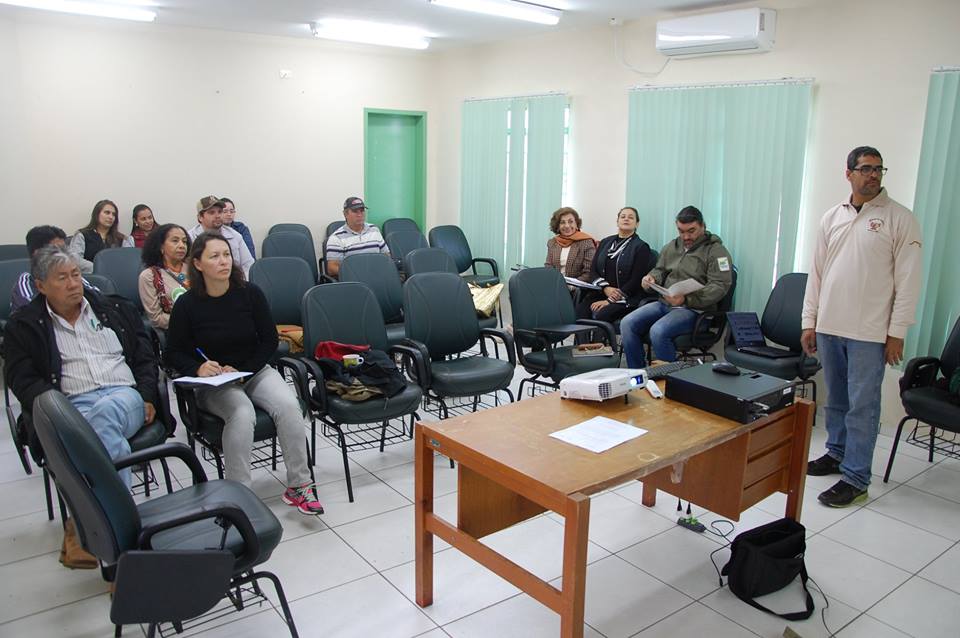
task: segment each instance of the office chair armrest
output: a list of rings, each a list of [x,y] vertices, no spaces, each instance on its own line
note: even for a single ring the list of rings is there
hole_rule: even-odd
[[[612,323],[593,319],[578,319],[575,324],[594,326],[603,330],[607,338],[608,344],[612,347],[614,351],[619,351],[617,347],[616,333]]]
[[[222,502],[208,504],[187,510],[175,517],[150,526],[142,528],[138,536],[138,548],[143,549],[152,549],[151,541],[154,536],[161,532],[194,522],[207,519],[223,519],[225,524],[216,523],[225,529],[222,537],[225,541],[227,531],[230,525],[235,526],[244,543],[244,552],[236,558],[236,564],[253,563],[260,554],[260,541],[248,517],[240,507],[233,503]],[[223,541],[217,549],[223,549]]]
[[[432,367],[429,352],[425,344],[409,338],[404,338],[400,345],[412,349],[419,353],[418,361],[418,365],[423,365],[419,368],[415,367],[414,372],[417,376],[416,382],[425,393],[432,385]]]
[[[491,338],[498,338],[503,341],[508,355],[509,361],[512,366],[516,366],[516,352],[513,338],[507,331],[493,328],[484,328],[480,330],[480,341],[481,355],[488,356],[484,337]]]
[[[186,445],[179,443],[166,443],[139,450],[114,459],[114,466],[118,470],[155,460],[174,457],[181,460],[191,471],[194,484],[205,482],[208,480],[202,465],[193,451]]]
[[[298,396],[305,405],[309,405],[309,393],[308,374],[304,359],[291,356],[285,356],[277,359],[276,366],[281,375],[286,379],[286,371],[290,372]],[[307,413],[302,416],[306,417]]]
[[[311,407],[321,413],[325,413],[327,409],[327,396],[324,378],[322,370],[317,362],[308,357],[304,356],[298,360],[303,364],[303,368],[306,374],[305,379],[305,384],[309,389],[309,381],[314,381],[319,399],[313,394],[307,391],[305,400]]]
[[[533,330],[514,328],[514,337],[516,353],[522,366],[527,369],[534,370],[542,374],[546,374],[550,372],[554,369],[555,362],[553,350],[551,344],[546,335]],[[546,366],[540,365],[527,359],[523,351],[524,346],[533,349],[539,349],[546,352],[547,360]]]
[[[412,371],[417,380],[429,378],[430,374],[429,369],[429,359],[425,357],[420,349],[411,345],[398,344],[388,348],[387,353],[392,356],[399,355],[405,359],[407,369]]]
[[[477,274],[476,263],[487,263],[491,267],[493,275],[499,278],[499,270],[497,264],[495,260],[491,258],[474,258],[471,263],[472,268],[475,275]]]
[[[940,360],[935,357],[924,356],[926,357],[916,357],[910,360],[907,364],[904,373],[899,382],[901,393],[911,388],[922,387],[932,385],[936,378],[940,365]]]

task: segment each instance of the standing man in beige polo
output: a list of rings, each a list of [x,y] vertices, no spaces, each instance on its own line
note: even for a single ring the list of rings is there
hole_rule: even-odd
[[[886,170],[879,150],[864,145],[849,152],[846,175],[853,191],[849,199],[829,210],[822,218],[803,305],[801,343],[806,354],[819,353],[829,394],[824,408],[827,432],[826,455],[808,463],[808,474],[816,476],[839,474],[841,479],[818,497],[822,505],[844,507],[866,499],[871,476],[872,459],[879,428],[881,386],[886,364],[894,365],[902,361],[904,340],[908,327],[914,323],[921,283],[922,249],[920,227],[912,212],[889,197],[881,182]]]

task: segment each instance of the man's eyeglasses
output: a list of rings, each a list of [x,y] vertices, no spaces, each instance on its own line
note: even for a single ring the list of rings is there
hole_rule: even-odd
[[[862,165],[851,170],[858,172],[863,176],[868,176],[874,173],[881,175],[885,175],[888,169],[882,166],[866,165]]]

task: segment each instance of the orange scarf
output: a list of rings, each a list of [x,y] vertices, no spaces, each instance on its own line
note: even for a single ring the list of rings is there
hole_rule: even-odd
[[[569,237],[564,237],[558,234],[554,236],[558,245],[562,247],[568,247],[577,241],[588,240],[592,241],[596,245],[597,243],[595,239],[588,234],[579,230]]]

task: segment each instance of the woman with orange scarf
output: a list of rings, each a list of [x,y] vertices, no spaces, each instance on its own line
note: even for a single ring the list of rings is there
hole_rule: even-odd
[[[545,267],[555,268],[565,276],[586,282],[590,282],[590,269],[596,248],[596,241],[588,234],[581,231],[582,220],[575,209],[568,207],[562,207],[553,213],[550,222],[550,229],[556,235],[548,240]]]

